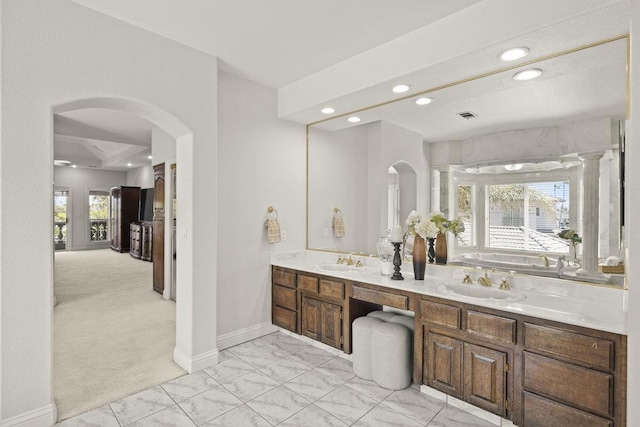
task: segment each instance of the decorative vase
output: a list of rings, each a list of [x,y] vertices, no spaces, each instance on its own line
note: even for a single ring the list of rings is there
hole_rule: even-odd
[[[434,263],[435,259],[435,250],[434,248],[435,238],[429,238],[428,241],[428,262],[430,263]]]
[[[446,233],[438,233],[435,244],[435,260],[436,264],[447,264],[447,242]]]
[[[424,280],[425,271],[426,265],[426,255],[425,240],[421,237],[416,235],[414,239],[412,256],[415,280]]]

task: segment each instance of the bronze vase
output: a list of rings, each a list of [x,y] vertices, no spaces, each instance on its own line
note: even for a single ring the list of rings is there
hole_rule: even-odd
[[[425,241],[421,236],[416,235],[414,239],[412,256],[415,280],[424,280],[425,271],[426,265],[426,252]]]
[[[435,260],[436,264],[447,264],[447,244],[446,233],[438,233],[435,244]]]

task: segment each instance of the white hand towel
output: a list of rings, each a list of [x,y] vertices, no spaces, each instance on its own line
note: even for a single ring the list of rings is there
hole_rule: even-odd
[[[621,260],[621,259],[615,256],[609,256],[605,261],[605,265],[610,266],[617,266],[620,264]]]
[[[280,226],[277,218],[273,219],[267,217],[265,225],[267,229],[268,241],[270,243],[276,243],[281,241],[281,237]]]

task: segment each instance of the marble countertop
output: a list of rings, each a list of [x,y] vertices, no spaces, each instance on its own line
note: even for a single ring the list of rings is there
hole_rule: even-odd
[[[322,264],[335,264],[338,254],[316,251],[296,251],[273,254],[271,258],[272,265],[386,287],[475,305],[569,324],[604,331],[627,335],[627,291],[618,287],[592,285],[568,280],[522,275],[510,275],[508,280],[513,293],[525,299],[506,301],[474,298],[446,292],[443,286],[460,284],[468,268],[436,265],[427,265],[425,280],[414,280],[412,264],[402,264],[402,274],[406,280],[395,280],[381,274],[379,260],[371,257],[359,257],[364,266],[354,271],[330,271],[322,270]],[[501,278],[505,273],[488,273],[493,282],[493,289],[497,289]],[[472,276],[475,280],[480,273],[474,272]],[[480,286],[475,283],[469,286]]]

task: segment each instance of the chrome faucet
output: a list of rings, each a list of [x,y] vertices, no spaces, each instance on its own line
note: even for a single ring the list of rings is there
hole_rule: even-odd
[[[550,265],[549,258],[544,254],[540,254],[538,257],[539,259],[543,259],[544,261],[544,265],[547,269]]]
[[[488,287],[492,286],[492,282],[488,275],[488,272],[485,272],[485,275],[478,278],[478,284],[482,285],[480,286]]]

